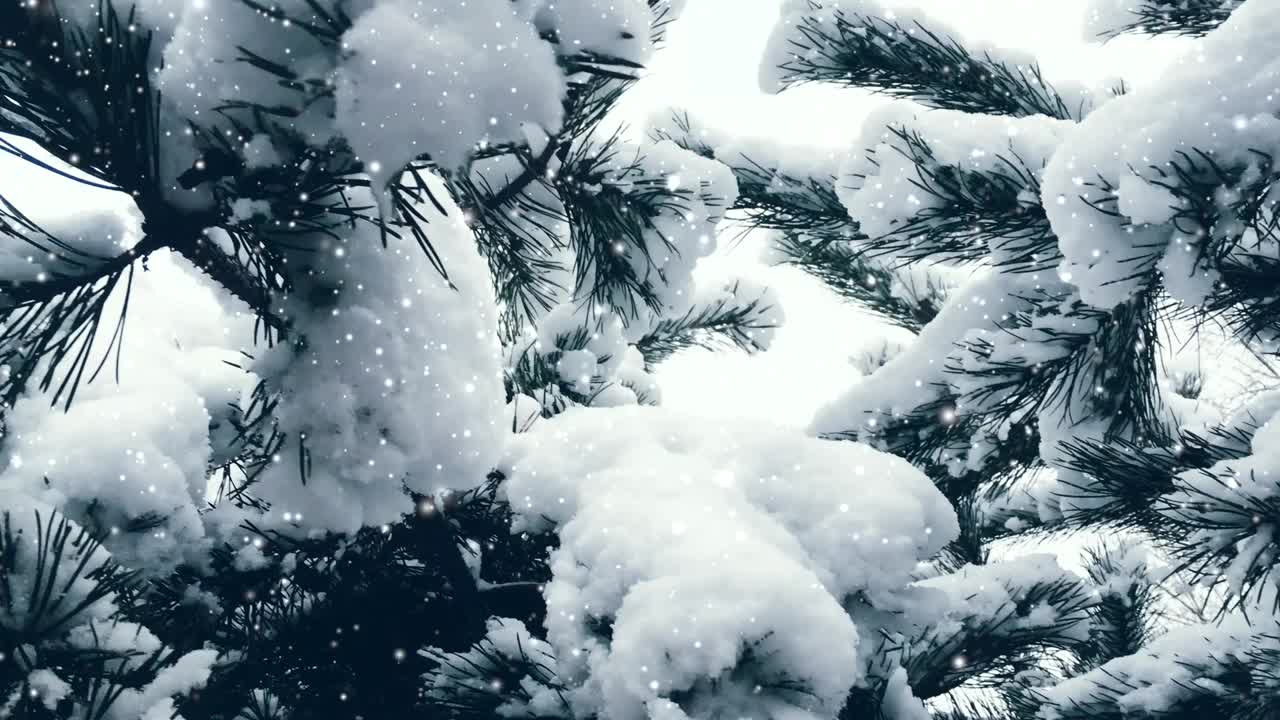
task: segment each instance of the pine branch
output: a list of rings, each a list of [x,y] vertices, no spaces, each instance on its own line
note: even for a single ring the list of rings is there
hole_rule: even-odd
[[[1038,65],[1011,65],[987,53],[974,55],[956,40],[940,36],[918,21],[908,24],[840,9],[837,4],[828,8],[817,0],[810,0],[811,12],[794,25],[794,34],[788,37],[789,59],[780,65],[783,87],[812,82],[833,82],[912,99],[932,107],[1018,117],[1040,114],[1063,119],[1076,115],[1042,75]]]
[[[1081,672],[1098,667],[1114,659],[1138,653],[1158,635],[1158,625],[1163,619],[1157,600],[1158,588],[1147,575],[1148,571],[1145,559],[1134,554],[1141,552],[1133,541],[1116,544],[1101,543],[1085,552],[1086,571],[1091,582],[1100,592],[1099,602],[1091,609],[1092,621],[1089,642],[1075,649]]]
[[[1207,34],[1225,22],[1236,9],[1243,5],[1244,0],[1138,0],[1127,11],[1133,17],[1121,25],[1105,28],[1097,34],[1105,39],[1128,33],[1137,33],[1153,35],[1163,34],[1198,37]]]
[[[1070,524],[1083,527],[1106,525],[1139,530],[1165,542],[1178,542],[1184,535],[1182,530],[1170,527],[1168,518],[1161,510],[1162,498],[1176,492],[1175,476],[1188,471],[1205,471],[1218,463],[1247,457],[1252,436],[1265,421],[1247,414],[1230,424],[1215,425],[1204,432],[1184,430],[1174,439],[1146,438],[1144,443],[1118,438],[1104,440],[1072,440],[1059,445],[1064,468],[1082,473],[1088,478],[1084,483],[1061,479],[1061,496],[1089,508],[1088,512],[1067,519]]]
[[[586,391],[579,388],[576,383],[564,379],[560,371],[560,363],[565,353],[585,349],[590,341],[593,329],[580,325],[571,332],[557,335],[551,349],[529,344],[521,350],[507,369],[504,380],[508,403],[512,401],[518,394],[540,399],[544,417],[554,415],[569,407],[590,405],[604,386],[600,378],[593,372],[590,389]],[[611,357],[607,355],[595,358],[597,364],[610,362]]]
[[[685,111],[673,111],[667,128],[655,128],[649,133],[654,140],[671,142],[700,156],[720,161],[732,170],[738,185],[738,195],[733,209],[746,211],[749,227],[794,232],[820,232],[825,235],[845,234],[851,238],[857,236],[857,224],[851,220],[836,191],[837,178],[833,175],[805,175],[779,167],[744,151],[731,153],[727,150],[718,151],[696,132],[692,118]],[[780,152],[785,157],[790,151],[785,149]]]
[[[912,691],[917,697],[936,698],[959,688],[999,687],[1012,681],[1014,675],[1035,664],[1038,652],[1073,649],[1082,642],[1081,626],[1088,621],[1088,613],[1095,600],[1080,581],[1072,576],[1065,575],[1058,578],[1039,578],[1026,584],[1011,576],[1005,583],[1009,596],[1017,600],[995,609],[988,608],[963,619],[959,628],[952,626],[925,629],[921,635],[899,641],[886,637],[876,654],[887,662],[899,664],[906,669]]]
[[[925,137],[906,127],[889,127],[893,150],[914,165],[916,176],[908,181],[916,191],[933,201],[922,203],[920,211],[908,218],[903,218],[890,232],[858,243],[869,256],[891,255],[908,262],[927,259],[932,262],[972,262],[990,258],[991,264],[1011,272],[1044,272],[1056,266],[1061,256],[1040,199],[1039,168],[1031,168],[1011,147],[1006,154],[996,155],[996,170],[977,170],[940,163]],[[857,176],[864,182],[872,181],[864,176]],[[871,164],[879,166],[872,154]]]
[[[953,500],[959,528],[959,536],[948,545],[933,562],[943,572],[956,572],[968,565],[984,565],[988,562],[990,549],[987,544],[988,538],[985,533],[984,520],[977,497],[978,488],[974,487],[970,491]]]
[[[556,185],[568,216],[572,246],[575,251],[574,286],[582,289],[591,306],[611,308],[625,321],[637,318],[643,306],[657,312],[661,303],[653,279],[662,276],[653,258],[656,252],[679,254],[679,250],[654,222],[661,215],[684,216],[693,198],[713,206],[719,199],[709,194],[704,183],[695,188],[673,187],[665,178],[647,176],[641,149],[626,158],[619,131],[600,141],[585,143],[571,151],[565,164],[573,170],[558,177]]]
[[[556,710],[567,715],[571,712],[568,700],[569,689],[556,674],[556,662],[546,643],[529,637],[522,640],[519,626],[513,632],[516,648],[498,644],[488,635],[464,652],[448,653],[432,649],[423,652],[436,665],[426,677],[431,706],[451,720],[481,720],[510,713],[517,709],[529,713],[531,717],[540,717],[542,708],[534,709],[534,692],[558,699]],[[511,621],[501,620],[490,624],[490,634],[507,632],[506,624]]]
[[[1238,621],[1228,629],[1210,626],[1178,628],[1136,654],[1115,660],[1083,675],[1067,679],[1054,686],[1031,689],[1017,710],[1027,716],[1042,717],[1047,713],[1063,720],[1154,720],[1206,718],[1223,718],[1227,720],[1263,720],[1280,711],[1280,696],[1274,684],[1280,656],[1275,650],[1276,630],[1274,620],[1258,620],[1256,628],[1241,627]]]
[[[981,414],[984,423],[998,425],[1007,421],[1024,422],[1050,408],[1061,418],[1060,422],[1072,424],[1094,418],[1106,420],[1109,438],[1134,430],[1143,437],[1159,436],[1156,390],[1157,353],[1156,310],[1152,297],[1141,295],[1109,312],[1096,310],[1072,298],[1065,307],[1060,298],[1045,297],[1033,315],[1022,314],[1000,335],[979,337],[965,342],[965,354],[948,358],[947,371],[968,385],[960,400],[969,413]],[[1022,355],[1021,348],[1038,348],[1034,359]]]
[[[81,29],[63,19],[53,2],[42,0],[34,3],[7,2],[0,4],[0,115],[0,133],[27,138],[102,185],[118,188],[137,197],[156,198],[159,175],[159,131],[149,58],[151,33],[134,31],[134,13],[122,16],[111,3],[103,3],[96,27]]]
[[[680,317],[662,319],[655,327],[636,342],[635,346],[644,356],[646,369],[651,369],[678,352],[693,347],[715,348],[724,345],[732,346],[748,353],[764,350],[758,334],[770,332],[777,327],[771,316],[774,309],[769,296],[765,294],[752,298],[739,299],[739,285],[735,283],[725,290],[725,296],[707,304],[697,304]]]
[[[1277,483],[1268,474],[1250,470],[1243,475],[1229,467],[1217,467],[1188,472],[1175,478],[1173,491],[1159,499],[1157,507],[1168,526],[1165,530],[1167,541],[1175,550],[1177,560],[1174,571],[1189,571],[1193,577],[1212,585],[1225,583],[1229,594],[1223,606],[1224,611],[1251,601],[1250,594],[1255,595],[1254,601],[1261,601],[1269,593],[1280,545],[1272,530],[1280,520],[1280,499],[1277,495]],[[1272,610],[1280,609],[1280,601],[1272,598]]]
[[[76,525],[59,513],[45,513],[32,509],[34,523],[13,517],[9,511],[3,512],[0,530],[0,605],[8,622],[0,623],[0,651],[9,657],[33,651],[58,637],[93,608],[101,606],[137,583],[137,573],[123,569],[101,549],[100,541],[87,530]]]
[[[1251,346],[1269,343],[1273,338],[1280,337],[1280,296],[1274,291],[1274,279],[1280,271],[1280,259],[1259,252],[1235,251],[1218,264],[1219,281],[1214,292],[1203,306],[1185,311],[1193,320],[1221,319],[1235,334],[1240,341]]]
[[[778,239],[776,246],[785,264],[796,266],[815,276],[839,296],[882,317],[893,324],[917,333],[935,317],[945,301],[948,289],[928,282],[924,287],[917,287],[907,278],[900,278],[896,273],[871,261],[844,238],[832,238],[789,232]]]

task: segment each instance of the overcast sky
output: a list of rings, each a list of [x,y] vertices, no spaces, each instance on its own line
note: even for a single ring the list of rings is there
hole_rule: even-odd
[[[683,107],[711,126],[748,136],[765,136],[792,143],[843,148],[858,131],[864,115],[883,99],[854,90],[809,85],[771,97],[759,91],[756,80],[762,48],[776,19],[782,0],[688,0],[688,9],[669,31],[668,44],[651,65],[651,74],[628,96],[629,116],[637,123],[665,106]],[[659,372],[665,405],[710,415],[756,416],[805,425],[816,408],[857,378],[849,360],[879,343],[887,331],[824,291],[815,281],[792,269],[768,268],[758,260],[767,238],[751,237],[712,263],[708,275],[739,271],[760,277],[779,292],[788,319],[769,352],[751,358],[728,352],[689,351],[667,362]],[[1178,41],[1125,38],[1101,45],[1084,42],[1085,0],[914,0],[969,39],[1031,52],[1039,59],[1048,79],[1067,78],[1109,85],[1119,76],[1135,87],[1159,74],[1178,47]]]

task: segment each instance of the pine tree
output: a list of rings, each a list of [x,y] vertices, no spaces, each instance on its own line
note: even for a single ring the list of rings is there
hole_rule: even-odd
[[[485,653],[497,627],[542,628],[553,532],[511,532],[512,514],[496,465],[505,436],[575,406],[654,404],[653,365],[692,344],[764,348],[779,317],[771,295],[744,282],[694,290],[693,264],[714,249],[714,227],[737,196],[733,177],[719,166],[668,143],[632,143],[605,118],[637,77],[679,5],[662,0],[617,3],[484,1],[431,7],[404,0],[201,1],[7,0],[0,2],[0,152],[88,205],[47,217],[0,196],[0,234],[9,245],[0,264],[0,352],[7,466],[0,476],[0,718],[297,718],[447,716],[461,712],[452,695],[431,685],[466,653]],[[199,305],[252,337],[238,355],[197,332],[140,345],[150,320]]]
[[[905,98],[873,116],[853,152],[812,153],[719,137],[679,114],[634,143],[608,117],[643,67],[679,2],[495,1],[424,5],[408,0],[0,1],[0,152],[88,205],[83,212],[42,213],[0,196],[0,353],[6,462],[0,486],[0,717],[45,718],[721,718],[1266,718],[1280,711],[1270,448],[1276,395],[1236,398],[1229,364],[1266,369],[1274,347],[1276,65],[1268,60],[1280,12],[1266,0],[1102,0],[1090,10],[1094,32],[1199,36],[1195,55],[1151,88],[1091,90],[1047,81],[1031,58],[968,44],[924,14],[867,1],[791,0],[764,63],[768,88],[826,81]],[[699,289],[691,273],[729,212],[775,234],[780,255],[914,339],[888,342],[864,363],[874,373],[818,414],[809,436],[738,419],[714,423],[657,408],[651,368],[692,344],[763,349],[778,318],[771,295],[744,282]],[[1090,535],[1079,575],[1026,545]],[[1189,343],[1215,358],[1215,369],[1182,362]],[[167,315],[198,327],[149,334]],[[202,334],[250,338],[239,353]]]
[[[865,1],[791,0],[775,30],[760,76],[767,91],[816,82],[863,88],[901,99],[872,114],[852,149],[823,154],[720,136],[678,112],[656,134],[731,166],[739,182],[738,207],[760,228],[775,232],[779,254],[851,301],[916,336],[871,361],[874,372],[819,413],[810,429],[825,438],[863,441],[906,459],[929,476],[956,508],[957,537],[919,573],[915,588],[957,587],[968,593],[952,622],[921,622],[910,609],[866,596],[858,656],[874,658],[841,712],[847,718],[1269,718],[1280,710],[1275,692],[1277,599],[1272,580],[1274,515],[1268,430],[1274,426],[1274,394],[1240,381],[1274,354],[1273,263],[1277,240],[1274,152],[1280,95],[1271,53],[1280,19],[1274,2],[1099,1],[1090,9],[1090,27],[1100,40],[1123,33],[1192,35],[1202,42],[1152,87],[1092,89],[1047,81],[1032,57],[968,43],[920,10]],[[1083,578],[1016,548],[1120,533],[1125,539],[1089,543]],[[1213,358],[1199,367],[1184,361],[1188,353]]]

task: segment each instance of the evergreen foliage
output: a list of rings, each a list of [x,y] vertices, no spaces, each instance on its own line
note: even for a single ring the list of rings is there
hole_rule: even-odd
[[[1274,353],[1271,258],[1277,241],[1273,130],[1202,146],[1176,135],[1177,119],[1143,116],[1173,147],[1147,150],[1148,166],[1128,170],[1157,191],[1149,194],[1090,159],[1114,153],[1106,128],[1128,120],[1119,108],[1127,88],[1092,93],[1048,82],[1033,59],[970,44],[919,10],[870,2],[788,2],[772,39],[761,81],[768,90],[816,82],[854,87],[909,100],[872,114],[845,160],[796,161],[809,151],[718,137],[678,111],[658,133],[732,167],[740,182],[739,208],[758,228],[774,231],[780,261],[800,267],[845,299],[918,337],[869,364],[873,374],[818,415],[812,429],[829,438],[869,441],[925,470],[956,507],[960,533],[925,571],[924,586],[982,572],[1010,576],[1011,615],[976,613],[956,627],[936,628],[908,641],[890,631],[871,653],[881,665],[853,690],[841,717],[1058,718],[1268,717],[1277,710],[1269,689],[1275,648],[1273,467],[1267,462],[1275,402],[1267,392],[1242,407],[1237,398],[1209,399],[1202,374],[1175,375],[1173,353],[1203,348],[1247,364]],[[1124,33],[1203,36],[1233,48],[1244,28],[1276,17],[1260,2],[1094,2],[1089,24],[1101,39]],[[1066,571],[1033,584],[1008,559],[1038,545],[1071,547],[1092,534],[1122,536],[1083,553],[1084,578]],[[1025,633],[1004,629],[1038,605],[1055,620]],[[1155,103],[1213,91],[1168,80]],[[1210,125],[1225,127],[1230,111],[1205,100]],[[1206,70],[1206,85],[1237,71],[1223,66]],[[1192,408],[1226,400],[1217,417]],[[1090,228],[1112,223],[1116,234],[1090,235]],[[1236,130],[1255,127],[1238,114]]]
[[[1100,40],[1124,33],[1197,37],[1204,47],[1192,83],[1095,91],[1048,81],[1032,58],[972,44],[910,7],[891,13],[874,1],[788,0],[764,64],[767,90],[821,82],[893,97],[843,158],[715,137],[679,112],[638,143],[609,121],[680,5],[672,0],[441,3],[428,12],[400,0],[229,0],[156,13],[157,0],[0,0],[0,152],[41,174],[127,202],[129,221],[43,218],[0,195],[0,397],[8,459],[0,480],[0,718],[248,720],[326,718],[779,718],[1002,720],[1268,718],[1280,713],[1276,394],[1229,399],[1213,373],[1180,371],[1175,352],[1197,344],[1218,359],[1266,367],[1277,338],[1275,271],[1279,249],[1275,67],[1262,65],[1280,17],[1270,0],[1097,1],[1089,19]],[[864,380],[821,410],[805,438],[735,420],[718,427],[656,408],[655,367],[688,347],[766,350],[780,316],[772,294],[743,280],[697,288],[692,271],[726,217],[773,236],[777,262],[797,267],[912,341],[881,346]],[[103,382],[126,388],[131,317],[164,300],[146,280],[163,262],[203,276],[232,311],[251,318],[253,347],[189,370],[160,413],[101,412]],[[405,48],[410,74],[369,52],[426,28],[469,40]],[[129,436],[129,466],[116,466],[89,435]],[[1032,549],[1085,545],[1078,574]],[[1134,152],[1140,130],[1162,140]]]

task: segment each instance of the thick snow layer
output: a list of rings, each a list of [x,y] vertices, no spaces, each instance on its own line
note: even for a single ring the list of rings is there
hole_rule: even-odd
[[[639,718],[650,705],[676,713],[663,699],[680,698],[680,711],[694,717],[748,714],[762,702],[780,712],[789,705],[797,717],[833,717],[858,674],[857,631],[839,603],[851,594],[888,595],[908,584],[916,562],[935,553],[958,532],[948,502],[921,473],[900,460],[858,444],[828,442],[749,423],[714,424],[655,408],[571,410],[517,437],[501,469],[507,474],[506,493],[518,515],[515,531],[559,528],[561,544],[552,561],[554,578],[547,587],[549,637],[563,670],[579,685],[574,700],[588,710],[618,718]],[[764,698],[751,690],[785,678],[803,686],[806,695],[764,690]]]
[[[0,477],[0,493],[24,493],[36,497],[99,531],[116,534],[108,541],[116,555],[129,566],[170,570],[189,555],[201,551],[204,529],[197,510],[202,506],[209,453],[208,429],[209,415],[202,400],[181,377],[154,377],[143,386],[136,382],[80,397],[66,413],[49,411],[48,400],[40,395],[19,403],[9,418],[8,466]],[[159,518],[159,525],[149,532],[127,532],[133,522],[145,522],[148,517]]]
[[[198,512],[205,506],[208,466],[217,449],[212,444],[226,435],[232,403],[240,403],[252,389],[256,378],[234,365],[245,360],[234,348],[248,345],[253,320],[221,305],[215,290],[186,261],[164,252],[149,257],[147,271],[136,273],[131,285],[127,326],[117,353],[111,350],[112,332],[100,332],[90,354],[92,368],[107,355],[106,369],[90,381],[88,374],[70,408],[52,407],[50,395],[32,388],[6,416],[5,461],[0,476],[0,494],[17,493],[40,499],[98,533],[108,533],[105,544],[122,564],[147,572],[164,573],[183,561],[196,559],[205,547],[205,530]],[[105,313],[104,328],[109,328],[126,298],[118,292]],[[136,526],[148,526],[145,531],[129,531]]]
[[[1026,185],[1026,205],[1038,204],[1035,181],[1073,123],[1041,116],[1018,118],[941,110],[924,111],[910,103],[892,103],[871,113],[865,121],[862,133],[842,168],[836,188],[852,219],[859,223],[861,232],[872,238],[890,235],[909,223],[919,227],[923,213],[940,208],[944,200],[924,190],[935,184],[924,176],[911,157],[914,151],[895,132],[908,132],[913,139],[927,145],[934,161],[930,169],[954,168],[960,171],[1005,176],[1017,184]],[[991,251],[998,262],[1001,238],[993,238]]]
[[[1210,228],[1194,228],[1190,219],[1168,223],[1173,203],[1167,191],[1149,186],[1154,181],[1178,185],[1171,166],[1204,153],[1220,168],[1241,172],[1246,180],[1259,163],[1257,152],[1280,153],[1280,61],[1273,52],[1280,26],[1280,3],[1248,2],[1177,61],[1158,82],[1113,100],[1086,119],[1069,137],[1046,171],[1042,196],[1063,255],[1061,276],[1078,286],[1085,302],[1108,309],[1156,281],[1156,266],[1163,258],[1169,262],[1164,274],[1175,297],[1194,304],[1200,302],[1214,277],[1214,269],[1176,255],[1191,246],[1197,258],[1208,240],[1236,225],[1227,204],[1219,203],[1223,219]],[[1117,199],[1117,214],[1100,211],[1094,205]],[[1205,280],[1186,285],[1185,278],[1206,274]],[[1222,187],[1224,201],[1234,188]]]
[[[515,13],[511,0],[474,0],[461,4],[437,4],[425,9],[411,0],[381,0],[343,35],[344,55],[338,68],[335,124],[363,160],[376,182],[389,180],[414,157],[425,154],[446,169],[462,166],[477,142],[498,143],[523,140],[522,125],[529,122],[551,133],[560,129],[565,81],[550,45],[539,38],[535,28]],[[412,48],[412,56],[404,57],[404,50]]]
[[[287,307],[303,346],[277,346],[255,369],[283,394],[277,419],[291,442],[254,489],[272,505],[270,526],[291,524],[301,531],[324,530],[347,532],[393,520],[407,509],[404,487],[427,494],[447,488],[469,488],[483,481],[497,459],[508,430],[497,317],[487,265],[477,251],[473,235],[454,207],[446,217],[424,208],[432,221],[428,227],[433,246],[450,274],[446,281],[419,247],[405,239],[383,248],[376,228],[366,227],[310,256],[309,282],[297,288]]]
[[[1228,694],[1223,684],[1239,682],[1240,673],[1255,665],[1266,666],[1259,653],[1277,652],[1275,619],[1262,610],[1257,614],[1232,614],[1217,625],[1194,625],[1174,628],[1135,654],[1115,659],[1087,673],[1070,678],[1054,686],[1037,691],[1043,702],[1037,716],[1043,720],[1057,720],[1063,717],[1109,716],[1156,717],[1185,708],[1192,698]]]
[[[137,24],[154,33],[152,62],[157,69],[155,83],[163,94],[162,130],[171,141],[161,169],[173,202],[198,208],[212,201],[207,189],[180,190],[172,180],[199,160],[187,123],[214,127],[242,107],[301,109],[280,116],[317,147],[342,135],[378,185],[387,183],[408,162],[423,155],[450,171],[465,165],[477,146],[523,142],[534,127],[550,134],[559,131],[569,79],[561,62],[564,55],[641,66],[654,52],[653,17],[674,18],[683,3],[639,0],[470,0],[464,3],[422,3],[415,0],[355,0],[342,6],[352,25],[339,37],[308,0],[273,2],[271,15],[244,3],[197,0],[143,0],[137,4]],[[62,7],[70,20],[86,25],[96,22],[98,2],[71,0]],[[254,145],[245,160],[254,167],[280,159],[269,146]],[[287,77],[277,77],[263,67],[287,68]],[[119,12],[130,12],[134,2],[115,2]]]

